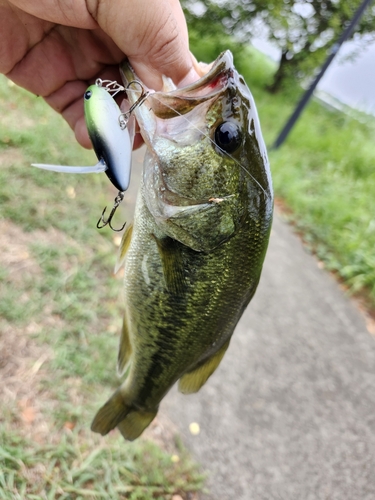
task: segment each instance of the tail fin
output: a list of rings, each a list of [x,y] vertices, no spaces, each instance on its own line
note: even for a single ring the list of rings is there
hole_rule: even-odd
[[[130,404],[126,404],[124,398],[119,388],[98,412],[93,421],[91,427],[92,431],[105,435],[117,426],[124,438],[131,441],[137,438],[156,416],[157,410],[153,411],[136,411]]]
[[[155,417],[157,413],[157,410],[151,412],[133,411],[128,414],[125,419],[120,422],[117,427],[125,439],[132,441],[139,437],[145,429],[152,421]]]
[[[126,416],[130,412],[131,408],[126,404],[119,388],[97,413],[92,423],[91,428],[92,431],[105,435],[117,426]]]

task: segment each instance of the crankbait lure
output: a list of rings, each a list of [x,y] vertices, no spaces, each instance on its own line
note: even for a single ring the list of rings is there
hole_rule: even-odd
[[[138,82],[130,82],[127,89],[114,82],[98,79],[94,85],[89,86],[84,95],[84,109],[87,128],[95,153],[99,161],[95,166],[66,166],[46,164],[33,164],[33,166],[47,170],[68,173],[99,173],[104,172],[119,192],[114,201],[114,205],[108,219],[104,220],[105,208],[97,224],[98,229],[108,225],[115,231],[120,231],[124,228],[125,224],[119,229],[114,229],[110,223],[117,208],[123,199],[124,193],[129,187],[131,171],[132,151],[134,135],[134,120],[132,116],[132,111],[146,100],[148,94]],[[127,112],[123,113],[120,109],[113,97],[119,92],[123,91],[127,92],[132,84],[138,84],[141,88],[137,91],[141,93],[139,98]]]

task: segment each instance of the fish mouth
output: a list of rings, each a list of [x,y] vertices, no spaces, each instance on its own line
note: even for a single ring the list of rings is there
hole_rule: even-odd
[[[120,71],[124,85],[128,90],[127,95],[131,106],[135,104],[142,94],[141,88],[149,93],[144,105],[135,108],[136,117],[139,124],[141,133],[146,144],[152,147],[152,141],[155,131],[155,123],[157,118],[166,119],[186,114],[202,103],[213,100],[225,91],[228,86],[228,80],[234,73],[233,56],[229,50],[222,53],[207,69],[207,73],[195,82],[184,87],[177,88],[170,78],[163,77],[163,91],[155,91],[149,88],[137,77],[128,60],[123,61],[120,66]]]
[[[233,57],[231,52],[228,50],[220,54],[216,60],[205,68],[207,68],[206,73],[198,80],[184,87],[177,88],[169,78],[164,78],[164,87],[162,91],[155,91],[159,94],[167,93],[171,95],[175,95],[187,98],[191,97],[195,98],[200,95],[203,95],[207,92],[203,89],[209,85],[213,91],[216,86],[225,75],[225,73],[233,71]],[[128,60],[126,58],[120,65],[120,70],[124,85],[127,86],[130,82],[137,81],[147,90],[154,92],[152,89],[148,89],[140,80],[135,73]],[[167,80],[169,85],[173,85],[173,88],[165,88],[166,82]]]
[[[164,220],[181,216],[186,212],[212,206],[210,199],[195,199],[189,198],[188,194],[177,193],[168,186],[168,181],[163,173],[161,164],[155,165],[155,160],[158,155],[155,149],[155,143],[161,136],[168,141],[173,134],[173,143],[182,146],[187,143],[197,142],[204,133],[199,126],[194,126],[194,122],[199,125],[200,116],[225,92],[234,73],[233,57],[230,51],[225,51],[207,68],[207,72],[197,81],[184,87],[177,88],[170,79],[163,77],[163,90],[155,91],[148,89],[138,77],[127,60],[120,65],[120,70],[124,85],[128,90],[127,95],[130,107],[134,105],[134,113],[139,125],[141,134],[148,148],[144,165],[143,177],[147,195],[146,200],[148,208],[155,218]],[[184,118],[177,122],[173,120],[173,133],[170,129],[169,119],[184,115],[190,112],[188,123]],[[142,89],[148,93],[147,99],[143,100],[141,105],[136,106],[138,99],[142,99]],[[192,125],[187,132],[186,123]]]

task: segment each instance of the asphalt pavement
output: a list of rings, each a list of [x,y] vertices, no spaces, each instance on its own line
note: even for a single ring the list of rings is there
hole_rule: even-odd
[[[178,428],[186,445],[208,474],[207,486],[211,492],[204,499],[234,500],[375,500],[375,339],[367,330],[364,318],[351,300],[347,298],[331,275],[319,267],[317,260],[304,249],[300,240],[286,223],[276,216],[261,281],[255,297],[241,319],[222,364],[197,395],[184,396],[173,389],[160,407]],[[200,433],[194,436],[189,429],[191,422],[199,425]]]

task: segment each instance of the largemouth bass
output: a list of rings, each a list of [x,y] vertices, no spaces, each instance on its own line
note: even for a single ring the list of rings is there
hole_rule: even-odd
[[[151,93],[144,104],[134,110],[147,150],[145,157],[143,179],[137,201],[133,225],[124,233],[119,260],[124,265],[125,311],[118,360],[118,372],[125,375],[124,382],[97,414],[91,429],[104,435],[117,426],[126,439],[135,440],[155,417],[160,402],[177,380],[182,393],[192,393],[198,391],[218,366],[227,349],[235,327],[258,285],[269,238],[273,209],[273,195],[268,161],[253,98],[244,80],[234,68],[230,51],[222,54],[199,81],[184,88],[176,89],[170,80],[165,79],[163,91]],[[129,64],[125,62],[122,69],[125,86],[137,78]],[[131,105],[138,99],[135,92],[129,99]]]

